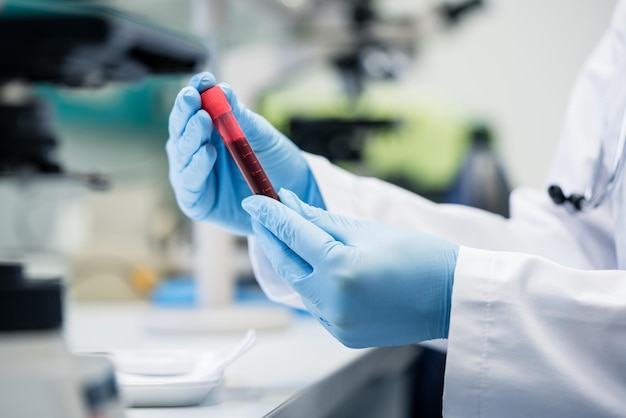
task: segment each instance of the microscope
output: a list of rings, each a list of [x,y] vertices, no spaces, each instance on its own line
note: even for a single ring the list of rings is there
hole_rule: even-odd
[[[428,32],[451,30],[463,22],[467,16],[484,6],[484,0],[443,1],[420,13],[397,16],[385,16],[380,11],[380,3],[373,0],[350,0],[342,3],[345,23],[340,32],[313,27],[308,29],[314,39],[320,38],[327,43],[332,37],[341,40],[335,50],[329,53],[328,59],[336,73],[346,97],[355,107],[370,84],[382,81],[399,81],[419,51],[419,42],[432,35]],[[289,122],[289,135],[296,144],[306,151],[325,156],[332,161],[357,162],[362,159],[362,150],[369,135],[374,132],[389,131],[399,128],[400,121],[388,118],[357,117],[347,118],[313,118],[294,117]]]
[[[61,165],[55,154],[59,141],[54,132],[50,105],[37,96],[35,86],[40,83],[73,88],[98,88],[113,82],[135,82],[152,75],[195,72],[205,65],[207,58],[206,48],[199,41],[167,31],[109,8],[75,2],[30,3],[7,5],[0,10],[0,124],[2,131],[0,142],[0,176],[18,187],[40,179],[73,183],[96,190],[105,190],[108,186],[107,178],[98,173],[76,174]],[[73,356],[66,350],[61,334],[63,319],[63,290],[62,277],[35,280],[27,276],[24,264],[15,254],[1,254],[0,263],[0,416],[49,418],[123,417],[113,370],[103,357]]]

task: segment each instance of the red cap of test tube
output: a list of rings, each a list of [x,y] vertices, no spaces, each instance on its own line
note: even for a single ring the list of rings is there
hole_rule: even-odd
[[[207,90],[201,94],[201,98],[202,108],[208,112],[212,119],[216,119],[222,115],[233,110],[223,91],[220,87],[216,86]]]

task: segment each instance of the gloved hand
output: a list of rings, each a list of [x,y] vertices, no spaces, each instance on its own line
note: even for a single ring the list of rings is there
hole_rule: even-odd
[[[189,217],[195,220],[212,222],[234,233],[244,235],[252,233],[249,216],[240,208],[242,199],[252,194],[250,190],[224,145],[207,112],[201,109],[200,93],[216,84],[215,78],[207,72],[198,74],[191,79],[189,85],[179,92],[169,118],[169,137],[166,147],[169,164],[169,176],[179,207]],[[290,188],[304,200],[318,206],[323,206],[323,201],[307,162],[298,148],[261,116],[249,110],[237,100],[231,88],[220,84],[233,108],[233,113],[275,188]]]
[[[440,238],[422,233],[339,216],[305,204],[289,191],[280,190],[281,203],[263,196],[248,197],[241,204],[251,216],[255,237],[275,270],[301,297],[306,307],[336,338],[349,347],[404,345],[430,339],[448,338],[452,285],[458,250],[458,246]]]

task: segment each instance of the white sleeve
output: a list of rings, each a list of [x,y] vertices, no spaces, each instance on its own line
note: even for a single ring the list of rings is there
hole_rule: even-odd
[[[337,167],[320,157],[308,156],[308,161],[317,181],[328,210],[343,215],[416,230],[440,236],[458,244],[483,249],[524,252],[539,255],[569,266],[583,269],[615,267],[614,253],[594,250],[613,246],[611,227],[612,218],[605,213],[608,207],[586,213],[570,214],[553,203],[546,192],[525,188],[515,189],[510,197],[511,217],[507,218],[467,206],[450,204],[436,204],[413,193],[375,178],[358,177]],[[585,240],[576,238],[585,225]]]
[[[449,417],[508,417],[517,416],[540,417],[626,417],[626,271],[584,271],[567,268],[537,256],[506,252],[494,252],[461,247],[456,267],[444,391],[444,416]]]

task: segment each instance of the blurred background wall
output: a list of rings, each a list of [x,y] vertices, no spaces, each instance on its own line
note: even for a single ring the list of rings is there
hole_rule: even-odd
[[[390,112],[412,105],[405,98],[415,99],[416,107],[428,113],[430,108],[438,109],[436,133],[447,125],[462,125],[459,120],[471,119],[487,123],[494,134],[493,152],[500,160],[511,186],[521,185],[542,188],[559,134],[569,92],[579,69],[608,24],[615,0],[485,0],[483,6],[457,27],[433,32],[416,31],[416,49],[401,75],[394,82],[367,84],[365,90],[372,102],[389,103]],[[67,166],[76,170],[93,170],[109,174],[115,187],[107,193],[86,192],[82,216],[71,215],[73,220],[89,219],[89,237],[73,251],[72,273],[75,295],[84,298],[112,298],[145,297],[154,284],[163,278],[188,272],[192,263],[191,226],[176,207],[167,179],[167,164],[164,147],[167,136],[167,117],[177,91],[186,84],[187,76],[154,79],[132,85],[116,85],[93,91],[56,90],[42,85],[41,92],[53,102],[61,144],[60,155]],[[276,107],[263,108],[260,97],[283,84],[297,89],[310,81],[311,89],[323,93],[316,83],[326,83],[330,95],[342,90],[341,82],[327,67],[312,65],[322,49],[340,39],[324,38],[324,29],[309,39],[311,32],[299,30],[297,25],[340,27],[346,0],[118,0],[98,2],[155,22],[172,30],[203,38],[212,57],[208,69],[233,86],[241,100],[251,107],[275,117]],[[391,0],[372,2],[383,16],[417,17],[442,2],[432,1]],[[313,4],[326,3],[319,17],[308,14]],[[308,95],[300,100],[314,102],[319,99]]]
[[[468,18],[467,23],[456,29],[431,38],[420,49],[411,70],[406,73],[401,81],[425,96],[448,101],[479,117],[489,119],[497,128],[499,136],[498,147],[514,185],[542,187],[555,143],[558,139],[569,92],[579,69],[608,24],[616,0],[562,0],[540,1],[486,0],[483,8]],[[222,43],[219,53],[212,69],[236,88],[240,97],[253,108],[256,94],[285,63],[277,62],[277,58],[286,59],[281,50],[293,35],[285,31],[289,25],[277,7],[268,7],[272,0],[184,0],[120,0],[105,2],[150,18],[172,29],[195,32],[199,31],[196,10],[205,10],[226,16],[226,21],[208,16],[204,34],[219,37],[212,41]],[[434,1],[389,0],[374,2],[388,13],[414,13],[438,2]],[[275,2],[297,6],[312,0],[276,0]],[[200,3],[209,3],[208,8],[199,7]],[[529,169],[528,161],[534,161],[533,169]]]
[[[477,117],[489,120],[498,131],[497,149],[503,159],[513,185],[543,187],[550,160],[559,136],[568,96],[579,69],[608,25],[615,0],[530,0],[524,1],[502,0],[486,0],[483,8],[467,18],[466,22],[455,29],[430,38],[419,50],[411,69],[403,75],[404,88],[414,89],[415,94],[445,102]],[[270,43],[281,37],[268,29],[269,43],[258,38],[255,30],[251,30],[250,38],[223,52],[220,66],[223,78],[236,87],[239,94],[251,102],[254,97],[254,90],[261,88],[275,64],[276,52]],[[428,1],[397,1],[377,2],[391,13],[415,12],[438,2]],[[272,17],[250,6],[250,11],[256,17],[247,19],[252,22]]]

